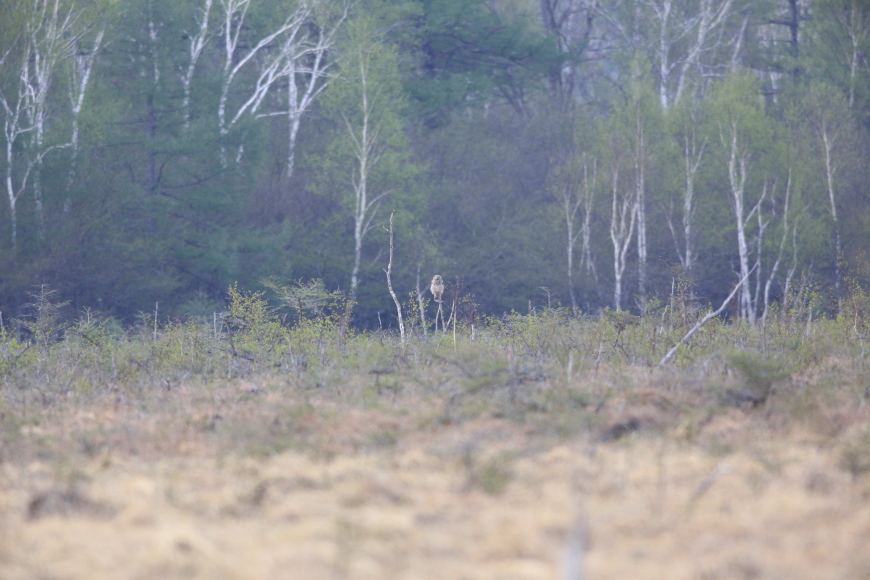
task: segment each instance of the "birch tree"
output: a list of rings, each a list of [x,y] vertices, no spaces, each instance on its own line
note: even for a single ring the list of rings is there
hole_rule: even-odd
[[[334,63],[328,58],[330,50],[334,48],[340,28],[347,18],[350,6],[350,0],[342,0],[336,3],[322,3],[315,8],[316,23],[303,48],[294,58],[288,58],[287,82],[288,150],[286,168],[286,176],[288,180],[292,177],[295,165],[296,147],[298,134],[302,119],[320,93],[328,86],[329,78],[328,70]]]
[[[720,68],[724,53],[729,53],[735,58],[742,54],[743,44],[742,24],[748,22],[745,12],[750,3],[746,0],[635,0],[630,2],[596,3],[596,11],[607,24],[611,35],[615,39],[609,49],[620,49],[635,52],[639,49],[646,56],[657,84],[657,97],[664,110],[680,100],[684,94],[705,83],[712,77],[722,75]]]
[[[846,97],[849,109],[854,111],[859,104],[866,106],[870,93],[867,88],[870,69],[868,58],[870,51],[870,6],[861,0],[817,0],[810,4],[810,18],[807,24],[809,48],[807,58],[820,78],[840,88]]]
[[[72,56],[73,33],[77,18],[72,8],[59,0],[31,0],[17,4],[9,14],[15,14],[20,27],[4,48],[0,64],[12,73],[14,81],[0,88],[0,101],[4,114],[5,160],[5,189],[10,211],[11,239],[13,247],[18,243],[17,203],[27,189],[28,181],[32,180],[38,234],[41,239],[44,234],[43,203],[40,172],[43,160],[51,151],[71,146],[69,142],[47,145],[46,138],[49,99],[60,72],[61,64]]]
[[[841,263],[843,259],[842,225],[838,208],[843,179],[841,173],[849,152],[855,149],[856,143],[853,136],[848,107],[843,96],[828,85],[817,83],[812,85],[802,98],[802,117],[809,128],[813,145],[810,149],[814,158],[820,161],[827,207],[830,214],[834,241],[835,295],[839,301],[842,297],[842,282]]]
[[[704,58],[715,53],[727,43],[728,39],[724,34],[728,21],[735,16],[737,7],[734,0],[701,0],[697,2],[688,2],[684,0],[641,0],[646,21],[651,28],[651,32],[648,36],[648,52],[652,57],[658,83],[659,99],[662,107],[666,108],[681,99],[686,89],[709,73],[712,62]]]
[[[649,240],[648,235],[648,202],[647,195],[649,170],[653,163],[653,148],[650,143],[663,142],[661,109],[651,91],[651,83],[644,72],[640,59],[635,58],[632,65],[632,78],[628,87],[628,97],[623,107],[615,111],[608,126],[614,138],[619,140],[625,149],[615,158],[622,158],[622,163],[626,166],[620,168],[621,175],[633,192],[628,198],[633,209],[636,231],[638,282],[638,294],[642,304],[646,294]],[[613,179],[617,179],[615,173],[611,172]]]
[[[611,205],[609,232],[613,255],[613,265],[614,283],[613,306],[615,310],[620,311],[623,300],[625,271],[627,266],[627,254],[632,242],[637,222],[638,211],[637,188],[626,166],[633,168],[631,137],[632,132],[630,127],[620,126],[620,118],[614,117],[600,125],[599,132],[601,155],[606,164],[609,194]]]
[[[84,34],[76,37],[73,47],[73,57],[69,62],[67,68],[69,77],[67,82],[70,105],[72,116],[72,124],[70,141],[71,157],[66,187],[67,198],[64,202],[64,212],[68,213],[70,209],[70,203],[69,193],[75,179],[75,175],[79,148],[80,118],[96,58],[102,46],[107,26],[106,22],[102,21],[94,26],[95,31],[90,38]]]
[[[549,66],[547,73],[551,96],[563,110],[571,103],[578,80],[580,54],[587,49],[592,41],[596,11],[594,3],[587,0],[540,0],[541,16],[545,31],[554,37],[563,58]]]
[[[627,261],[626,256],[631,242],[637,219],[637,201],[634,188],[624,191],[619,182],[619,164],[614,164],[611,168],[611,218],[609,231],[613,249],[614,271],[614,309],[620,312],[623,295],[623,280]]]
[[[640,299],[644,301],[647,291],[648,263],[648,253],[649,241],[647,232],[648,220],[648,201],[647,196],[649,169],[654,163],[654,143],[664,143],[664,136],[662,130],[662,110],[655,100],[651,91],[651,83],[641,71],[637,71],[631,87],[630,102],[631,123],[633,130],[632,142],[633,146],[633,180],[637,219],[638,285]]]
[[[221,165],[226,168],[229,162],[226,150],[226,138],[233,127],[246,115],[257,115],[271,89],[289,74],[296,59],[303,50],[305,32],[304,27],[311,12],[311,6],[304,0],[294,5],[286,18],[269,32],[261,33],[248,25],[249,13],[253,0],[218,0],[221,20],[220,38],[222,57],[222,75],[218,106],[218,126],[221,138]],[[241,75],[250,70],[250,78],[240,91],[240,96],[231,102],[231,89],[237,85]],[[244,143],[237,146],[235,162],[240,162],[244,149]]]
[[[348,160],[350,169],[349,181],[351,195],[347,197],[353,220],[353,254],[350,278],[350,295],[352,301],[356,301],[361,279],[361,265],[365,239],[375,225],[382,202],[402,186],[407,172],[405,168],[407,153],[401,117],[406,106],[398,70],[398,56],[394,48],[387,43],[385,36],[386,29],[380,26],[375,12],[359,13],[348,23],[340,49],[340,74],[325,97],[327,107],[343,126],[342,134],[334,144],[334,156]]]
[[[783,262],[783,255],[789,241],[791,240],[793,252],[792,264],[787,273],[784,285],[784,293],[787,293],[789,281],[795,270],[796,264],[796,244],[798,220],[792,208],[793,187],[792,170],[789,167],[785,188],[784,204],[782,210],[781,236],[776,259],[771,267],[764,286],[763,297],[763,309],[760,317],[762,321],[766,321],[769,313],[770,303],[770,292],[779,270]],[[759,258],[755,263],[760,267],[760,248],[759,250]],[[761,287],[760,282],[756,289],[756,294]]]
[[[214,0],[204,0],[202,8],[198,10],[195,20],[195,29],[187,32],[188,48],[188,61],[186,66],[180,67],[179,76],[182,83],[183,91],[182,111],[185,133],[189,135],[191,119],[190,101],[191,97],[191,85],[198,61],[212,35],[209,25]]]
[[[707,144],[707,139],[699,134],[701,127],[700,111],[696,105],[690,103],[678,111],[672,109],[673,135],[680,153],[682,169],[682,181],[680,205],[680,232],[678,233],[672,217],[672,211],[668,215],[668,223],[682,268],[687,274],[691,275],[696,256],[694,225],[697,211],[696,188],[698,172]]]
[[[765,170],[759,158],[762,151],[775,145],[771,139],[769,123],[765,117],[759,89],[753,79],[742,73],[724,81],[718,88],[715,96],[716,124],[727,177],[728,191],[736,236],[739,273],[741,288],[738,294],[738,310],[741,319],[753,324],[756,317],[756,305],[753,299],[749,277],[753,240],[753,229],[758,236],[763,233],[761,227],[755,229],[752,222],[767,197],[768,189],[749,179],[751,170],[762,174]],[[762,190],[753,196],[749,188]]]
[[[584,152],[566,162],[564,167],[557,171],[551,190],[559,205],[565,223],[566,241],[566,259],[567,279],[573,315],[577,316],[579,312],[574,285],[574,275],[575,249],[578,239],[581,239],[580,267],[586,264],[588,270],[594,273],[594,265],[591,260],[590,233],[592,210],[597,177],[597,159]]]

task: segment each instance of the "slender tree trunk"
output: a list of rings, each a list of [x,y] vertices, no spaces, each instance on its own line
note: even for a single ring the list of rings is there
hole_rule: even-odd
[[[758,313],[761,303],[762,275],[762,259],[763,253],[765,232],[770,223],[772,218],[765,221],[763,218],[763,203],[768,194],[768,184],[765,182],[762,195],[755,208],[757,219],[758,228],[755,236],[755,252],[756,256],[754,269],[756,274],[756,280],[753,299],[753,317],[759,317]],[[775,195],[775,184],[771,188],[771,196]]]
[[[583,226],[581,230],[581,237],[582,241],[581,252],[581,267],[585,262],[587,273],[592,275],[597,285],[598,283],[598,277],[597,272],[591,251],[591,219],[593,210],[595,189],[597,173],[597,161],[593,158],[592,165],[592,173],[591,184],[588,178],[588,172],[586,164],[584,160],[584,213]]]
[[[355,221],[354,238],[354,259],[350,282],[351,288],[350,298],[351,302],[355,302],[357,297],[357,291],[360,281],[359,277],[362,246],[363,236],[360,224],[361,224],[361,220],[358,217]]]
[[[299,110],[298,103],[298,89],[295,77],[295,73],[291,73],[288,78],[288,116],[289,120],[287,165],[286,174],[288,180],[292,178],[295,162],[295,155],[296,143],[301,120],[302,111]]]
[[[730,152],[728,164],[729,183],[732,196],[732,208],[734,212],[737,232],[737,241],[741,280],[743,280],[738,297],[738,307],[741,318],[752,324],[754,320],[751,294],[748,281],[749,263],[749,245],[747,240],[745,208],[745,188],[747,172],[747,153],[740,148],[738,138],[738,131],[735,120],[732,120],[729,129]]]
[[[645,170],[646,160],[645,137],[639,104],[636,113],[636,145],[637,149],[635,159],[635,201],[637,209],[637,224],[638,274],[639,296],[642,301],[646,299],[647,265],[647,232],[646,227],[647,223],[645,211]]]
[[[769,310],[769,302],[770,290],[779,268],[782,261],[782,257],[789,235],[789,220],[791,187],[791,169],[789,169],[786,187],[783,215],[783,234],[780,241],[777,257],[767,278],[764,289],[764,306],[761,319],[766,322]]]
[[[685,181],[682,204],[682,234],[684,250],[681,254],[678,243],[677,251],[684,271],[689,276],[694,266],[695,252],[694,248],[693,227],[696,209],[694,194],[695,177],[703,157],[706,146],[706,141],[698,147],[695,130],[696,120],[693,113],[687,132],[683,137],[683,146]]]
[[[660,101],[663,109],[667,109],[669,105],[668,86],[670,80],[671,64],[669,56],[670,50],[670,42],[668,36],[668,28],[672,6],[671,0],[664,0],[660,5],[655,5],[655,10],[658,17],[660,29],[659,32],[659,44],[658,48],[659,56],[659,74],[660,78],[659,95]]]
[[[8,51],[0,57],[3,69],[13,81],[0,88],[0,104],[3,108],[4,134],[6,145],[6,191],[9,203],[12,245],[17,247],[18,237],[17,202],[25,191],[29,178],[33,178],[37,234],[40,240],[44,238],[45,226],[41,174],[43,158],[52,150],[69,146],[68,144],[45,147],[45,135],[51,91],[59,63],[71,57],[76,16],[73,10],[62,10],[59,0],[25,4],[20,35],[13,41],[22,48],[17,52]],[[15,87],[8,94],[4,88]]]
[[[867,34],[866,27],[856,23],[860,19],[857,4],[854,0],[850,5],[849,12],[845,26],[848,32],[850,42],[849,67],[849,107],[851,111],[854,107],[855,103],[855,94],[858,70],[862,61],[866,57],[862,53],[861,48],[861,44]]]
[[[34,168],[33,187],[35,210],[37,221],[37,240],[41,243],[45,240],[45,222],[43,202],[43,196],[41,180],[42,162],[41,160],[36,163]]]
[[[574,234],[574,225],[573,220],[567,220],[566,224],[568,241],[566,250],[567,268],[567,277],[571,302],[572,312],[575,317],[577,314],[577,303],[574,289],[573,276],[574,242],[576,238]]]
[[[15,157],[14,148],[19,137],[26,133],[30,129],[22,126],[22,110],[24,106],[24,94],[26,87],[21,83],[18,88],[18,97],[14,107],[6,96],[0,93],[0,98],[4,111],[4,134],[6,147],[5,152],[5,186],[10,212],[10,230],[12,246],[17,248],[17,202],[26,182],[26,173],[20,189],[16,189],[14,166]],[[29,57],[26,52],[25,57]]]
[[[191,102],[191,89],[192,81],[198,60],[201,55],[203,50],[209,39],[208,30],[209,21],[213,0],[205,0],[202,12],[202,18],[198,21],[199,27],[195,33],[189,35],[190,51],[189,50],[190,59],[186,71],[181,77],[183,88],[183,99],[182,106],[184,122],[184,128],[185,134],[189,134],[191,119],[190,100]]]
[[[327,69],[329,65],[327,54],[334,44],[336,35],[341,24],[345,19],[347,14],[346,10],[329,31],[320,30],[315,46],[311,49],[314,53],[310,68],[304,69],[297,67],[295,61],[291,61],[290,71],[288,75],[288,116],[289,120],[287,169],[286,174],[288,180],[292,177],[295,166],[296,143],[303,114],[309,109],[314,100],[328,85]],[[298,82],[302,79],[303,91],[299,90]]]
[[[13,155],[13,141],[7,139],[6,154],[6,183],[7,197],[9,202],[10,214],[11,241],[13,247],[17,247],[17,196],[14,186],[12,169]]]
[[[150,55],[152,62],[152,87],[146,99],[146,109],[149,137],[147,177],[149,193],[153,194],[157,193],[157,181],[156,158],[157,118],[154,103],[154,96],[158,89],[161,75],[158,50],[158,26],[155,25],[153,15],[151,11],[151,0],[149,0],[148,5],[149,14],[148,29],[148,34],[150,42]]]
[[[345,116],[344,119],[353,147],[356,163],[353,187],[355,196],[354,215],[354,264],[351,274],[351,300],[355,302],[360,281],[360,264],[364,238],[370,230],[372,221],[376,214],[380,201],[392,192],[388,190],[371,197],[368,190],[368,177],[373,167],[379,162],[384,146],[379,140],[379,126],[372,126],[373,109],[380,104],[372,100],[370,81],[370,61],[366,52],[360,47],[359,54],[360,107],[361,115],[358,133]]]
[[[593,168],[592,183],[590,184],[588,163],[585,152],[582,156],[582,180],[578,179],[576,159],[567,164],[568,168],[558,181],[556,186],[557,196],[562,208],[566,229],[566,265],[567,281],[571,302],[572,312],[576,317],[578,313],[578,306],[574,284],[575,266],[575,248],[578,238],[582,236],[582,243],[580,263],[581,268],[589,252],[589,236],[588,232],[591,207],[595,178],[595,163],[593,159]],[[578,228],[577,215],[582,209],[584,212],[583,219]]]
[[[79,119],[84,103],[84,99],[95,59],[101,47],[106,27],[103,23],[97,33],[90,51],[79,48],[76,51],[72,65],[72,80],[70,88],[70,99],[72,111],[72,123],[70,144],[72,149],[70,163],[65,191],[66,197],[63,206],[64,213],[68,213],[71,209],[70,191],[74,183],[76,174],[78,154],[79,134]]]
[[[156,164],[157,154],[156,150],[157,124],[156,114],[153,101],[154,96],[153,92],[148,95],[146,101],[149,137],[148,160],[148,189],[151,194],[157,193],[158,182]]]
[[[621,310],[623,278],[626,266],[626,255],[632,239],[637,217],[637,203],[632,194],[620,198],[619,191],[619,168],[615,167],[613,173],[612,196],[612,208],[610,230],[610,235],[613,247],[614,257],[614,308],[617,312]]]
[[[425,311],[425,307],[423,299],[424,292],[421,288],[421,274],[422,262],[418,262],[416,282],[416,295],[420,317],[421,326],[423,331],[423,335],[427,337],[428,333]]]
[[[240,42],[242,30],[247,30],[245,19],[251,0],[219,0],[223,10],[223,76],[218,106],[218,123],[221,140],[221,163],[224,168],[228,167],[226,138],[231,128],[246,114],[256,118],[279,115],[288,115],[292,118],[294,111],[298,111],[292,103],[289,110],[261,114],[257,112],[272,88],[282,79],[289,77],[292,88],[298,67],[297,60],[311,54],[306,35],[303,30],[311,14],[311,6],[305,2],[300,3],[290,15],[270,33],[251,43]],[[257,68],[256,79],[246,87],[245,97],[232,115],[228,111],[228,102],[231,88],[240,71],[250,64]],[[240,162],[244,149],[243,143],[237,150],[236,163]],[[314,52],[327,50],[318,46]]]
[[[825,120],[822,120],[820,133],[825,156],[825,169],[826,183],[829,200],[829,209],[831,214],[834,227],[835,247],[835,293],[838,303],[838,312],[842,294],[841,262],[842,258],[842,246],[836,199],[836,195],[834,182],[836,177],[837,167],[833,161],[832,151],[836,140],[836,136],[830,134]]]
[[[694,132],[691,137],[691,145],[687,136],[685,146],[685,176],[686,180],[683,203],[683,211],[682,220],[684,245],[683,268],[686,273],[690,274],[694,264],[693,234],[692,230],[695,212],[694,193],[694,179],[703,154],[703,145],[699,152],[695,152]]]
[[[393,220],[393,214],[391,211],[389,222],[390,226],[388,230],[390,243],[389,250],[389,260],[387,269],[385,270],[386,274],[389,292],[393,300],[397,310],[397,315],[400,332],[401,343],[404,347],[406,340],[406,336],[401,303],[393,289],[391,277],[393,260],[393,243],[394,239]]]
[[[363,112],[359,141],[360,145],[357,149],[357,161],[358,179],[355,184],[356,202],[354,233],[354,264],[351,276],[351,300],[355,302],[359,283],[359,274],[363,239],[367,232],[366,226],[369,208],[367,187],[368,181],[370,143],[368,134],[369,128],[368,92],[365,80],[366,75],[363,74],[362,108]]]

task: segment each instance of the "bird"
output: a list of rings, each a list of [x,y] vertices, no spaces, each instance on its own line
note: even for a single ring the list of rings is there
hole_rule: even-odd
[[[445,289],[443,281],[440,275],[435,275],[432,280],[430,287],[430,290],[432,293],[436,302],[441,303],[442,301],[442,295]]]

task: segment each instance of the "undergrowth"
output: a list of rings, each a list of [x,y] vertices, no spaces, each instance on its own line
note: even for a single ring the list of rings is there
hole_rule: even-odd
[[[776,404],[784,414],[828,437],[847,431],[849,410],[866,404],[868,322],[870,306],[866,293],[855,287],[836,317],[824,317],[809,297],[787,301],[753,324],[719,318],[711,320],[682,347],[668,365],[659,365],[663,357],[704,315],[706,310],[680,294],[642,316],[608,310],[575,318],[568,309],[551,308],[494,318],[480,317],[469,298],[461,303],[445,330],[422,326],[423,316],[411,316],[404,346],[393,329],[359,332],[350,325],[352,304],[318,284],[297,282],[287,286],[267,284],[280,297],[277,307],[263,294],[230,287],[228,310],[210,320],[159,320],[144,314],[139,323],[123,331],[114,320],[88,310],[75,317],[61,317],[64,305],[50,289],[41,288],[19,330],[8,324],[0,331],[0,433],[19,433],[24,425],[46,419],[56,405],[112,400],[146,413],[161,411],[199,434],[217,434],[229,445],[258,455],[296,446],[323,446],[310,438],[314,426],[356,409],[394,416],[417,413],[416,425],[460,423],[485,416],[531,426],[536,433],[561,440],[583,432],[605,443],[633,433],[656,432],[680,427],[689,439],[710,417],[735,407],[751,410]],[[393,424],[375,427],[357,443],[363,448],[389,448],[402,434]],[[863,473],[863,439],[845,446],[844,463],[853,471]],[[497,492],[505,473],[495,467],[475,472],[475,480]],[[86,434],[88,438],[109,441],[108,435]]]

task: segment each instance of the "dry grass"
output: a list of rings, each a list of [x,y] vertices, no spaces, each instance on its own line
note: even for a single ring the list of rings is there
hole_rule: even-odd
[[[26,417],[5,407],[0,488],[0,577],[5,579],[332,578],[561,578],[572,534],[582,535],[586,578],[712,579],[717,578],[866,578],[870,571],[870,443],[867,412],[856,389],[868,375],[855,360],[826,359],[783,380],[763,405],[723,405],[721,396],[737,379],[724,374],[625,367],[583,371],[569,383],[552,375],[518,381],[511,370],[483,360],[472,370],[468,358],[450,355],[430,363],[423,378],[413,365],[388,374],[350,373],[330,388],[311,388],[306,382],[274,374],[208,383],[191,382],[132,393],[58,394],[46,403],[31,403]]]
[[[669,369],[653,366],[693,319],[659,313],[644,321],[608,315],[576,322],[558,313],[479,324],[475,342],[461,328],[458,336],[412,337],[404,348],[390,334],[346,335],[339,319],[321,318],[289,329],[237,307],[233,338],[180,323],[113,339],[90,325],[56,344],[24,353],[8,336],[0,343],[0,578],[5,580],[200,579],[625,579],[858,579],[870,577],[870,374],[864,348],[866,330],[851,321],[779,317],[765,329],[711,323]]]

